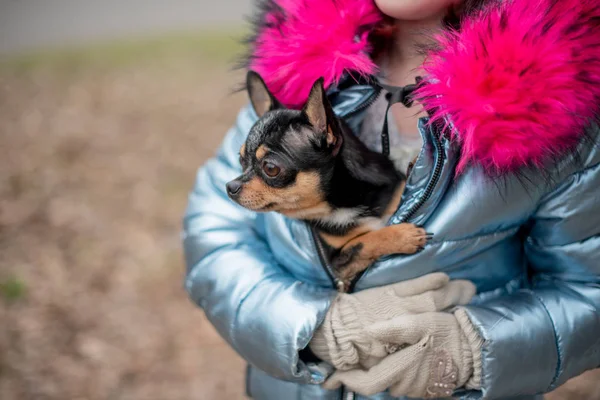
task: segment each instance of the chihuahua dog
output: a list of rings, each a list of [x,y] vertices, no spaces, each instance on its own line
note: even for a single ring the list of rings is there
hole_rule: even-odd
[[[379,257],[391,254],[412,254],[422,249],[431,236],[423,228],[407,223],[386,226],[387,221],[399,206],[406,178],[396,170],[391,160],[383,154],[369,150],[351,131],[342,119],[336,117],[325,93],[322,79],[315,82],[303,110],[286,109],[274,97],[258,74],[250,70],[247,76],[247,87],[251,102],[259,119],[251,129],[245,143],[241,147],[239,155],[243,174],[225,185],[228,196],[243,207],[259,212],[275,211],[289,217],[306,221],[313,226],[327,249],[331,264],[346,289],[356,275],[364,270]]]

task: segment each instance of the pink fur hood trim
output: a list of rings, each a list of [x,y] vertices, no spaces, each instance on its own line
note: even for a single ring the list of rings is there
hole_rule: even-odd
[[[253,52],[248,66],[261,75],[271,91],[280,102],[292,108],[298,108],[305,103],[312,86],[317,79],[323,76],[325,88],[337,84],[346,71],[352,71],[367,75],[376,72],[376,66],[369,56],[368,35],[371,28],[381,20],[381,15],[372,0],[261,0],[262,13],[255,22],[258,31],[253,39]]]
[[[475,164],[494,174],[509,172],[525,167],[541,167],[548,161],[561,156],[581,140],[586,127],[598,116],[600,101],[600,0],[509,0],[501,2],[491,0],[488,7],[464,20],[459,32],[445,31],[437,37],[438,46],[430,52],[425,64],[425,84],[417,91],[417,96],[430,114],[432,122],[441,122],[463,146],[458,171]],[[326,87],[335,84],[347,72],[369,75],[376,72],[376,65],[369,59],[367,33],[381,18],[372,0],[267,0],[261,26],[254,41],[253,55],[249,66],[261,74],[277,98],[286,105],[295,107],[303,103],[313,82],[324,75]]]
[[[491,7],[463,23],[460,32],[448,32],[438,37],[439,49],[431,54],[425,65],[429,83],[419,91],[433,120],[451,122],[453,136],[462,142],[462,153],[458,171],[473,163],[481,165],[490,173],[502,173],[516,170],[524,166],[542,167],[546,162],[562,155],[576,144],[593,118],[597,117],[600,100],[600,2],[596,0],[516,0]]]

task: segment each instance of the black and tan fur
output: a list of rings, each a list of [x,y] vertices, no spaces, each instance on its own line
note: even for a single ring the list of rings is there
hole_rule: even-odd
[[[407,254],[415,253],[425,245],[428,235],[422,228],[407,223],[385,226],[388,220],[398,207],[406,178],[397,171],[388,157],[370,150],[352,134],[344,122],[335,116],[323,89],[322,80],[315,82],[303,111],[292,110],[282,107],[269,91],[259,75],[251,71],[247,77],[247,85],[251,101],[259,119],[250,132],[245,144],[240,148],[240,160],[244,174],[227,184],[227,192],[232,199],[244,207],[258,212],[275,211],[290,217],[307,221],[315,227],[324,243],[328,245],[332,263],[340,279],[347,284],[360,272],[381,256],[398,253]]]

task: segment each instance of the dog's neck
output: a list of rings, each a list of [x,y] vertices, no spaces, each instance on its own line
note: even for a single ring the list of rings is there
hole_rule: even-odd
[[[393,162],[386,156],[380,153],[369,150],[348,128],[343,126],[343,143],[330,172],[329,184],[326,189],[326,201],[332,211],[325,216],[307,220],[318,229],[324,232],[335,235],[342,235],[355,227],[364,223],[370,223],[381,220],[389,206],[404,178],[395,168]]]

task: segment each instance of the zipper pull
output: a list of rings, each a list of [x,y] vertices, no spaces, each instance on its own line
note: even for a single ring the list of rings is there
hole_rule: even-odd
[[[335,284],[338,291],[338,292],[343,293],[347,293],[349,288],[348,285],[346,285],[344,281],[341,280],[336,278],[335,280]]]

